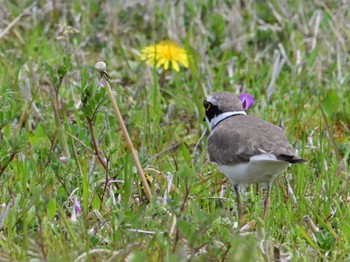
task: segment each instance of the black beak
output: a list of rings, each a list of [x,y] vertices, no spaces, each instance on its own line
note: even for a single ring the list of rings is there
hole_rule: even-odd
[[[206,120],[205,116],[203,119],[204,123]]]

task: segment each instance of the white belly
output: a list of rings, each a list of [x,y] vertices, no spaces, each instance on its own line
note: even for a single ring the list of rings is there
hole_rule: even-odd
[[[218,165],[219,168],[225,175],[230,181],[233,185],[246,184],[268,183],[272,181],[279,175],[288,167],[289,163],[281,160],[277,160],[275,156],[271,154],[264,154],[256,156],[250,158],[250,162],[247,162],[234,165]]]

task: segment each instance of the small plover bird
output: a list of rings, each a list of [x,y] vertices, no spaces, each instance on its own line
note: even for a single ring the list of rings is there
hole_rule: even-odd
[[[302,163],[306,161],[299,157],[284,134],[281,128],[263,120],[252,116],[246,115],[241,102],[238,97],[229,92],[216,92],[211,94],[202,102],[205,109],[206,120],[210,128],[210,134],[208,138],[208,151],[211,161],[216,163],[221,172],[229,179],[233,186],[237,197],[238,212],[240,217],[243,213],[239,191],[239,185],[244,184],[252,184],[267,183],[267,194],[264,204],[264,209],[262,217],[265,220],[270,201],[270,191],[271,185],[274,179],[286,170],[289,164]]]

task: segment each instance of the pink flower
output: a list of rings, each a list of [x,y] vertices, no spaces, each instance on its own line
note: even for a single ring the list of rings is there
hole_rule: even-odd
[[[254,103],[254,99],[253,96],[250,95],[245,93],[242,93],[239,97],[239,98],[242,103],[243,109],[246,110],[252,107]]]

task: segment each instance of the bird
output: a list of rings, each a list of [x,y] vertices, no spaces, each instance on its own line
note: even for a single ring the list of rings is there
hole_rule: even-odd
[[[211,93],[204,99],[203,104],[205,111],[205,119],[208,124],[210,129],[210,133],[207,140],[207,145],[210,161],[216,163],[219,169],[229,180],[233,186],[237,200],[238,217],[242,217],[243,211],[239,191],[239,185],[259,184],[263,183],[267,184],[267,191],[262,218],[265,221],[270,203],[270,192],[272,184],[275,178],[283,173],[290,164],[304,163],[306,161],[299,156],[286,137],[283,129],[264,120],[253,116],[247,115],[239,98],[229,91]]]

